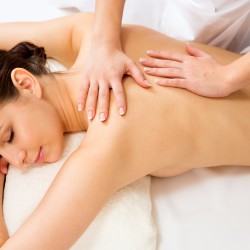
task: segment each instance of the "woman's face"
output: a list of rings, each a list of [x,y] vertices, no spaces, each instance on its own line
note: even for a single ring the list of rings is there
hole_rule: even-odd
[[[15,167],[21,167],[26,164],[29,165],[35,165],[47,162],[53,162],[59,159],[63,148],[63,130],[57,113],[49,103],[43,100],[29,95],[29,97],[21,96],[16,100],[0,106],[0,153],[5,160]]]

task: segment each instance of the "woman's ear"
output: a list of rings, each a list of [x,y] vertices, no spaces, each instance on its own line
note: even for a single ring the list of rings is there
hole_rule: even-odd
[[[41,98],[42,96],[42,89],[40,84],[36,78],[36,77],[26,70],[22,68],[16,68],[12,70],[11,74],[11,78],[13,83],[20,93],[20,94],[25,93],[28,91],[33,95],[37,97],[37,98]]]

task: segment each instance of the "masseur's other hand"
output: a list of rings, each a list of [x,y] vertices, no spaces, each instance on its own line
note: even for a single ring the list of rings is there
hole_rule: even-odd
[[[199,49],[195,48],[189,44],[187,44],[187,51],[189,55],[164,51],[147,51],[147,54],[152,58],[141,58],[140,61],[145,68],[144,69],[147,74],[161,77],[155,80],[157,84],[164,86],[177,87],[184,88],[199,95],[210,97],[224,97],[237,90],[232,88],[228,83],[227,78],[229,72],[227,66],[223,66],[216,62],[211,56]]]
[[[85,60],[83,81],[79,99],[79,111],[85,107],[88,114],[88,119],[93,119],[96,113],[97,101],[99,106],[99,117],[100,121],[104,121],[107,119],[109,111],[110,95],[109,89],[112,87],[118,111],[120,115],[124,115],[126,112],[126,100],[124,90],[122,83],[122,79],[125,74],[132,76],[137,83],[143,87],[149,87],[149,83],[145,80],[145,76],[132,59],[125,55],[121,49],[111,48],[98,44],[98,46],[92,46],[93,48],[88,52],[88,56]]]

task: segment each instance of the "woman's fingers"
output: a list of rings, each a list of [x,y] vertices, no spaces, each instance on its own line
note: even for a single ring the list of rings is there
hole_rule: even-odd
[[[8,165],[8,163],[1,155],[0,160],[0,172],[3,174],[7,174],[8,170],[9,163]]]

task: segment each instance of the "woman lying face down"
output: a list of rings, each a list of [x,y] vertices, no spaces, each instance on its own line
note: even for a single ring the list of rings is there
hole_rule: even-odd
[[[41,85],[44,79],[40,75],[49,73],[45,66],[46,60],[46,56],[43,48],[39,48],[28,43],[23,43],[16,46],[8,52],[4,51],[0,51],[0,78],[3,79],[0,91],[1,106],[0,113],[1,128],[0,133],[1,143],[0,150],[2,157],[15,167],[21,167],[26,164],[31,165],[40,164],[44,162],[53,162],[59,159],[61,153],[63,148],[63,124],[57,111],[42,98],[43,93]]]
[[[247,118],[250,110],[249,89],[244,89],[225,99],[211,99],[197,96],[185,90],[162,87],[154,84],[154,78],[149,76],[147,80],[153,85],[150,89],[142,89],[129,77],[123,79],[128,105],[127,116],[120,117],[112,95],[109,119],[102,124],[97,117],[92,121],[87,120],[87,111],[77,112],[77,102],[82,79],[81,65],[90,37],[93,17],[87,13],[70,17],[32,25],[28,27],[22,26],[24,31],[28,29],[30,36],[25,39],[46,47],[49,54],[70,66],[71,70],[64,73],[48,73],[45,67],[45,56],[41,48],[29,43],[22,43],[10,50],[0,52],[13,61],[7,69],[8,60],[1,60],[1,84],[4,89],[1,100],[0,118],[1,124],[0,137],[1,141],[0,154],[9,162],[18,168],[26,164],[36,164],[59,160],[63,147],[63,133],[87,130],[87,134],[78,149],[68,158],[39,206],[25,223],[4,245],[2,249],[68,249],[84,232],[104,204],[114,192],[128,184],[146,175],[167,176],[176,175],[194,168],[234,164],[249,165],[250,135],[250,122]],[[124,50],[133,59],[143,57],[147,48],[156,48],[185,53],[185,45],[152,30],[136,26],[125,26],[122,32],[122,39]],[[67,45],[68,53],[53,50],[44,38],[56,31],[60,34],[60,28],[68,27],[70,31],[64,30],[64,39],[74,42]],[[239,56],[234,54],[208,47],[202,47],[226,64]],[[41,38],[37,37],[33,38],[30,29],[36,30],[39,25]],[[75,27],[75,23],[86,23],[84,27]],[[69,35],[69,39],[65,39],[65,33]],[[60,36],[53,43],[58,43]],[[12,58],[22,58],[16,61]]]

